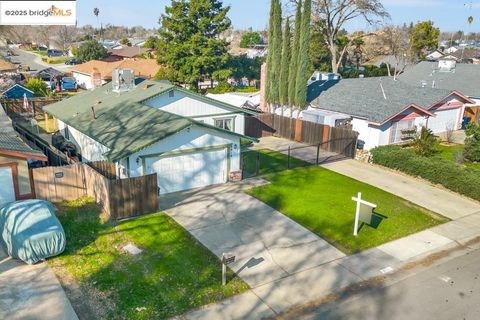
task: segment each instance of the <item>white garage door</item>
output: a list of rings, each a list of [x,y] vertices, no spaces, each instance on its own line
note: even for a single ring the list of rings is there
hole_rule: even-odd
[[[447,131],[447,127],[456,130],[457,128],[457,123],[460,109],[452,109],[450,110],[436,111],[435,113],[436,117],[430,117],[428,121],[428,127],[435,133],[441,133]]]
[[[12,171],[10,167],[0,167],[0,184],[1,188],[0,195],[0,205],[4,204],[5,203],[15,201],[15,194],[13,180]]]
[[[223,183],[227,182],[227,149],[208,150],[199,152],[161,157],[145,158],[146,173],[157,173],[158,185],[162,194]]]

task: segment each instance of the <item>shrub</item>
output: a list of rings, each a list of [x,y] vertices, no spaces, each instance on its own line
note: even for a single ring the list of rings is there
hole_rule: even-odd
[[[234,86],[229,83],[225,81],[220,81],[216,87],[212,88],[207,90],[207,93],[220,94],[234,91]]]
[[[25,83],[25,87],[33,92],[35,96],[47,96],[48,94],[48,87],[46,83],[42,80],[37,78],[31,78]]]
[[[98,60],[103,58],[107,56],[107,49],[104,48],[100,43],[95,40],[90,40],[85,42],[78,48],[77,53],[77,58],[82,61]]]
[[[425,127],[422,127],[420,132],[415,139],[412,144],[414,149],[417,154],[426,157],[434,155],[438,150],[438,139],[434,136],[433,132]]]
[[[467,136],[465,140],[464,154],[465,158],[470,161],[479,162],[480,160],[480,126],[476,123],[470,123],[467,127],[466,132]]]
[[[371,150],[373,163],[404,172],[413,176],[417,176],[436,184],[440,184],[446,188],[474,199],[480,201],[480,173],[475,170],[461,166],[451,161],[442,158],[432,157],[426,157],[418,155],[411,149],[406,149],[399,146],[382,146]]]

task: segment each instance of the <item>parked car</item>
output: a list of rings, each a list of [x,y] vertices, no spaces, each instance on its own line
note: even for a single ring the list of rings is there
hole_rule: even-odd
[[[23,261],[29,264],[34,264],[44,259],[58,255],[64,251],[66,243],[66,237],[62,226],[55,214],[55,208],[51,203],[43,200],[21,200],[23,201],[10,202],[0,206],[0,239],[9,256]]]
[[[73,77],[63,77],[61,81],[61,91],[76,91],[78,86],[77,87],[77,82],[75,78]]]
[[[47,52],[47,56],[50,57],[56,57],[63,56],[64,54],[64,52],[60,50],[52,49],[48,49]]]
[[[75,59],[68,59],[70,60],[66,60],[65,63],[67,65],[77,65],[83,63],[79,60]]]

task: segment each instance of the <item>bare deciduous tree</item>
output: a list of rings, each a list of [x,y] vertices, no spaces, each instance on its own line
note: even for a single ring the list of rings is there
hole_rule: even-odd
[[[64,51],[68,50],[70,46],[74,41],[76,37],[77,32],[76,27],[72,26],[59,26],[57,33],[58,45],[59,43],[60,48]]]
[[[403,72],[407,64],[411,62],[412,52],[411,54],[412,48],[409,39],[409,34],[408,29],[404,27],[394,26],[386,26],[378,36],[380,40],[387,48],[387,54],[392,56],[395,60],[394,70],[391,70],[389,64],[387,64],[388,71],[390,76],[396,77]]]
[[[314,0],[313,20],[318,23],[321,30],[325,36],[325,43],[328,47],[331,55],[331,64],[333,72],[337,73],[347,49],[358,37],[353,37],[348,40],[350,41],[339,53],[338,42],[339,33],[347,22],[353,19],[362,18],[371,24],[377,23],[376,18],[388,18],[389,16],[382,4],[379,0]]]

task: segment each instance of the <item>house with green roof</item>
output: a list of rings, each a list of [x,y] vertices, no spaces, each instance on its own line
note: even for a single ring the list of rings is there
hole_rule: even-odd
[[[239,108],[198,94],[173,85],[169,82],[138,79],[127,89],[118,88],[114,81],[91,91],[87,91],[56,103],[44,107],[44,111],[57,119],[59,130],[65,138],[76,145],[82,156],[83,161],[107,160],[116,164],[119,177],[125,178],[157,173],[159,190],[162,194],[222,183],[241,178],[240,158],[240,138],[255,140],[244,135],[244,117],[255,113],[250,110]]]

